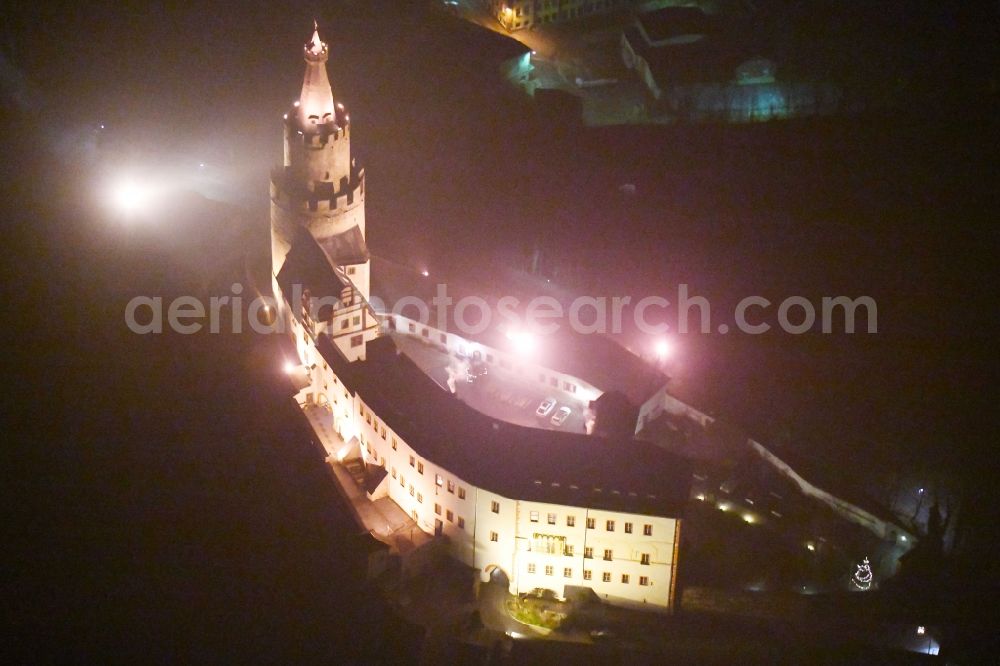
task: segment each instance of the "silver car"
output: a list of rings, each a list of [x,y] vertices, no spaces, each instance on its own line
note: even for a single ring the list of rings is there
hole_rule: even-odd
[[[551,418],[551,422],[554,426],[561,427],[571,414],[571,409],[566,406],[561,406]]]
[[[549,415],[552,411],[556,404],[556,400],[551,398],[547,398],[542,401],[536,410],[536,415],[543,418]]]

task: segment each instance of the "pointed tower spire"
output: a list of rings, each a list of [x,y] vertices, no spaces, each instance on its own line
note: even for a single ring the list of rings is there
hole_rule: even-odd
[[[331,87],[327,76],[326,65],[328,57],[328,45],[320,39],[318,32],[318,24],[314,19],[314,32],[310,41],[305,44],[303,49],[306,68],[298,106],[299,120],[304,128],[328,122],[335,118],[335,109]]]

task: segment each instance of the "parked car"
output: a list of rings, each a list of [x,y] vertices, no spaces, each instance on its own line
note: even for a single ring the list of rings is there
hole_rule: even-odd
[[[552,411],[556,404],[556,400],[551,398],[547,398],[541,402],[536,411],[536,415],[543,418],[549,415]]]
[[[567,420],[571,413],[571,409],[566,406],[561,406],[551,418],[551,423],[557,427],[562,426],[565,421]]]

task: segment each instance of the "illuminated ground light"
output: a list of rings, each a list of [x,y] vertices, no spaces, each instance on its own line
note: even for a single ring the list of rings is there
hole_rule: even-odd
[[[747,513],[742,516],[743,521],[749,524],[753,524],[757,522],[755,516],[751,514]]]
[[[700,493],[696,495],[696,499],[700,501],[705,501],[706,498],[704,494],[702,493]]]
[[[292,374],[295,370],[297,366],[292,361],[286,361],[283,366],[283,371],[287,374]]]
[[[724,502],[719,502],[717,505],[718,509],[724,512],[729,511],[732,506],[729,502],[722,501]]]
[[[816,547],[814,543],[812,542],[807,542],[805,546],[809,551],[814,552],[816,551]]]

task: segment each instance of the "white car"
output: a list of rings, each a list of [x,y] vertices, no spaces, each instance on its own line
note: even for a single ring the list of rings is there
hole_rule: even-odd
[[[547,398],[541,402],[536,411],[536,415],[543,418],[549,415],[552,411],[556,404],[556,400],[551,398]]]
[[[562,426],[565,421],[567,420],[571,413],[571,409],[566,406],[561,406],[551,418],[551,423],[557,427]]]

